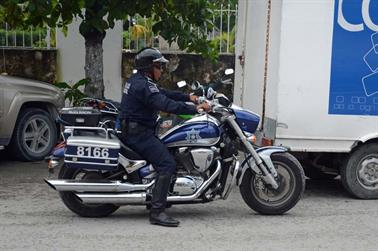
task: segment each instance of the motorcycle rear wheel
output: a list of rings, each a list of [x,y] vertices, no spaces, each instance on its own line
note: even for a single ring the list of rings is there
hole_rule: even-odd
[[[63,202],[66,206],[68,208],[73,212],[80,216],[85,217],[105,217],[111,214],[116,211],[120,207],[112,204],[92,204],[94,205],[83,204],[76,195],[72,192],[59,192],[60,196]],[[96,172],[85,172],[80,169],[68,168],[64,165],[63,165],[58,175],[58,179],[65,179],[82,180],[99,179],[102,177]]]
[[[240,191],[243,199],[249,207],[260,214],[269,215],[278,215],[286,212],[296,205],[303,194],[305,186],[305,178],[303,168],[295,157],[288,153],[278,153],[271,156],[272,161],[278,173],[279,178],[278,182],[280,186],[276,189],[274,189],[265,184],[261,177],[259,177],[249,169],[245,173],[240,186]]]

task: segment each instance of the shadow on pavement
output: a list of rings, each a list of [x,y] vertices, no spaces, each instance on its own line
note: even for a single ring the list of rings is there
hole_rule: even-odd
[[[337,179],[327,180],[320,180],[306,179],[306,185],[305,194],[311,194],[311,196],[320,196],[333,197],[337,197],[341,198],[346,197],[351,198],[351,197],[344,188],[340,179],[336,178]]]
[[[10,160],[11,159],[9,153],[5,150],[0,150],[0,163],[6,160]]]

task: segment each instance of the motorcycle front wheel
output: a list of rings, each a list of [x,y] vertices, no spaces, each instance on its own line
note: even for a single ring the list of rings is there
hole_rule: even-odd
[[[277,153],[270,156],[278,174],[278,182],[279,186],[276,190],[265,184],[261,176],[256,175],[250,168],[246,171],[240,186],[240,191],[243,199],[250,208],[259,213],[266,215],[278,215],[286,212],[295,206],[303,194],[305,186],[305,178],[303,169],[299,162],[295,157],[288,153]]]
[[[85,217],[105,217],[111,214],[116,211],[120,207],[112,204],[93,204],[89,205],[87,204],[83,204],[81,200],[72,192],[60,192],[60,196],[63,202],[66,206],[68,208],[73,212],[80,216]],[[82,170],[83,169],[68,168],[64,165],[63,165],[58,175],[58,179],[77,180],[100,180],[104,178],[97,172],[90,172]]]

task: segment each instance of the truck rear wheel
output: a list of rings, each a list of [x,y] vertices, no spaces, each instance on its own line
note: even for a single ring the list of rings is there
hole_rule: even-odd
[[[378,143],[371,143],[360,146],[356,151],[352,152],[348,160],[342,168],[340,173],[342,182],[345,189],[349,192],[354,196],[361,199],[374,199],[378,198]]]

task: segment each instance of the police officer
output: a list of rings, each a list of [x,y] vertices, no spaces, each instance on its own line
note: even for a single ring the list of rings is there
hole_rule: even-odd
[[[168,61],[157,49],[151,48],[145,48],[138,52],[135,58],[135,67],[138,71],[127,80],[124,88],[121,106],[122,111],[120,116],[122,127],[122,140],[132,149],[153,165],[158,174],[157,175],[154,188],[152,192],[150,215],[150,223],[159,225],[176,227],[180,222],[172,218],[165,213],[168,192],[170,187],[172,178],[175,172],[175,161],[164,144],[159,139],[155,134],[155,130],[158,113],[160,111],[177,114],[195,114],[200,109],[207,111],[211,109],[207,103],[196,105],[187,104],[186,101],[197,102],[198,96],[185,94],[177,91],[170,91],[159,88],[155,82],[160,79],[164,66]]]

